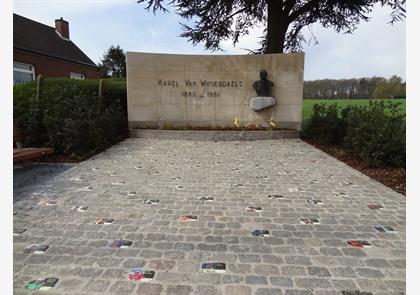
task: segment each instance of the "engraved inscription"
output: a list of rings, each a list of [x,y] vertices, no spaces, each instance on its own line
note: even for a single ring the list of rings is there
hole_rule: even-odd
[[[181,85],[188,89],[180,92],[182,97],[205,97],[203,96],[212,97],[220,97],[221,95],[220,89],[225,88],[243,88],[243,80],[196,80],[198,81],[188,79],[181,82],[177,80],[172,80],[158,79],[156,84],[160,87],[173,88],[177,88],[181,86]]]

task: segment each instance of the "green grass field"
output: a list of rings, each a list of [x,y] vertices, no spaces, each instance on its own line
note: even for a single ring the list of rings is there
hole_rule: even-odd
[[[302,117],[303,122],[304,121],[311,117],[313,105],[315,104],[326,103],[327,105],[337,103],[338,106],[343,107],[349,105],[368,105],[369,103],[369,99],[356,99],[348,100],[344,99],[330,100],[319,100],[305,99],[306,100],[303,100]],[[401,103],[401,111],[405,113],[406,107],[406,100],[404,99],[385,99],[383,100],[377,100],[380,101],[391,101],[395,103]]]

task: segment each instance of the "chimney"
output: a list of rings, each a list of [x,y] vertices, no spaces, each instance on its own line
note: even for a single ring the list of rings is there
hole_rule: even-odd
[[[65,39],[69,39],[69,23],[66,21],[61,17],[60,19],[56,19],[55,21],[55,25],[56,31],[61,37]]]

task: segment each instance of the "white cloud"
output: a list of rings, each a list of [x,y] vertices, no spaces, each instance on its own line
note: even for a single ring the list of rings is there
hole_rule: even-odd
[[[306,54],[305,71],[305,79],[334,78],[341,78],[380,76],[389,77],[394,74],[400,75],[405,80],[405,22],[400,22],[393,25],[388,24],[390,10],[387,8],[376,7],[369,22],[360,24],[358,28],[354,33],[349,35],[339,34],[331,29],[324,29],[319,25],[315,25],[313,30],[319,42],[317,46],[304,46],[304,50]]]
[[[238,43],[234,46],[231,40],[228,40],[221,42],[221,46],[225,52],[223,53],[236,54],[246,54],[249,52],[245,49],[254,50],[255,50],[260,47],[259,42],[261,40],[260,37],[264,35],[263,34],[264,28],[261,26],[253,28],[248,35],[245,35],[240,38]]]

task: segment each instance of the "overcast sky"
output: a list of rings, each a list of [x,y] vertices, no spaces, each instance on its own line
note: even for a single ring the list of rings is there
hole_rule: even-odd
[[[223,43],[224,52],[215,52],[205,51],[202,46],[194,46],[184,38],[178,37],[181,32],[179,23],[183,20],[175,14],[149,13],[144,10],[144,5],[136,4],[136,0],[13,0],[13,11],[20,15],[48,25],[53,26],[56,18],[62,17],[70,23],[70,39],[89,56],[94,62],[98,62],[106,50],[112,45],[119,45],[126,51],[193,54],[246,54],[245,48],[253,49],[257,48],[262,29],[258,28],[249,35],[242,38],[235,48],[230,41]],[[388,24],[390,9],[377,7],[371,15],[371,21],[360,25],[353,35],[338,34],[331,29],[325,29],[316,24],[311,28],[319,43],[304,46],[305,58],[305,80],[310,80],[328,78],[351,78],[381,76],[388,78],[394,74],[399,75],[405,80],[405,22],[400,22],[393,25]],[[310,35],[306,30],[306,35]]]

